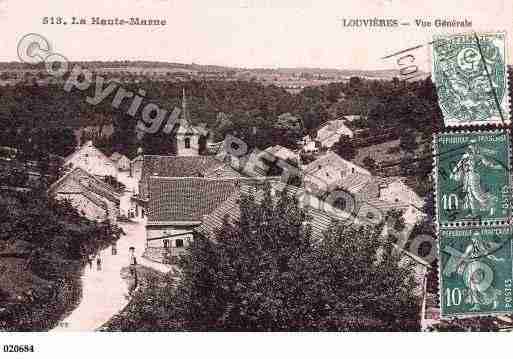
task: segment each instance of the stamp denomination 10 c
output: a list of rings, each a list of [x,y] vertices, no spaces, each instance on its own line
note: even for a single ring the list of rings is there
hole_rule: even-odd
[[[507,314],[513,312],[512,295],[513,275],[512,252],[512,232],[511,227],[443,229],[439,232],[439,246],[441,263],[440,272],[440,301],[442,317],[452,317]]]
[[[497,130],[495,131],[461,132],[452,132],[435,135],[434,141],[435,177],[436,216],[439,227],[451,227],[467,225],[504,225],[509,222],[511,216],[510,199],[511,180],[510,175],[510,141],[509,130]]]

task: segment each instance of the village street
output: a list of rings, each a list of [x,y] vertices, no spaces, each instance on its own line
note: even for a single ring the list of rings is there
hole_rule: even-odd
[[[145,266],[163,272],[168,272],[171,268],[165,265],[147,260],[141,257],[143,253],[145,244],[145,219],[129,223],[125,222],[117,223],[127,234],[121,236],[117,243],[117,255],[112,255],[112,247],[109,247],[100,252],[101,262],[101,270],[97,269],[96,258],[91,268],[87,265],[82,275],[83,297],[78,307],[52,331],[93,331],[105,323],[128,304],[128,288],[126,280],[121,277],[121,270],[129,265],[129,249],[132,245],[135,249],[135,253],[139,265]]]

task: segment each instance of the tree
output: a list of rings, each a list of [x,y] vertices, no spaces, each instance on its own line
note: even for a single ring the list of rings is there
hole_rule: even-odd
[[[405,227],[405,222],[403,216],[403,211],[396,209],[392,209],[386,212],[385,221],[397,232],[401,232]]]
[[[294,200],[283,193],[277,200],[273,200],[268,184],[260,202],[251,197],[241,196],[241,219],[232,224],[225,220],[222,229],[210,238],[201,236],[193,241],[186,255],[179,259],[180,275],[174,296],[177,321],[182,322],[186,330],[278,331],[283,330],[384,330],[417,329],[416,319],[418,311],[412,267],[399,265],[399,259],[380,235],[383,226],[358,228],[334,224],[320,244],[311,243],[309,226],[304,226],[307,216]]]
[[[350,137],[346,135],[341,135],[341,136],[337,142],[332,146],[332,148],[338,155],[347,160],[349,160],[353,159],[356,155],[356,150]]]
[[[417,147],[417,145],[415,137],[415,133],[411,131],[402,131],[400,137],[400,148],[408,152],[413,152]]]
[[[364,166],[372,171],[373,170],[376,168],[376,161],[372,158],[368,156],[366,156],[363,160],[363,162]]]
[[[400,166],[400,170],[401,176],[407,176],[411,175],[415,173],[415,167],[414,158],[411,156],[406,156],[401,158],[399,166]]]

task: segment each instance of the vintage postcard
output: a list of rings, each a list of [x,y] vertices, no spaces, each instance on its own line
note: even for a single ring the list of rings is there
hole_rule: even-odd
[[[319,1],[301,0],[221,0],[217,2],[165,0],[54,1],[0,0],[0,178],[0,333],[49,332],[48,338],[58,338],[65,333],[96,333],[94,341],[113,338],[112,332],[153,332],[144,340],[162,340],[155,332],[273,332],[335,332],[508,331],[513,330],[511,232],[511,103],[513,8],[504,0],[419,3],[412,0]],[[35,340],[15,340],[0,334],[2,353],[42,353]],[[183,346],[174,333],[163,342],[145,348],[213,349],[219,343]],[[148,356],[144,346],[127,341],[126,351],[111,355]],[[242,354],[251,344],[233,339]],[[60,340],[59,345],[72,346],[72,341]]]

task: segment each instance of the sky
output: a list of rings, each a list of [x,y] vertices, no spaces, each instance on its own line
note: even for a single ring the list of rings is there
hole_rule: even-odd
[[[385,55],[430,41],[434,33],[461,32],[471,29],[418,28],[413,25],[415,19],[432,20],[439,18],[473,21],[471,31],[500,30],[509,33],[507,52],[512,53],[513,5],[507,0],[470,1],[434,0],[427,2],[416,0],[338,0],[334,1],[308,0],[95,0],[80,1],[59,0],[0,0],[0,26],[2,33],[0,44],[0,61],[16,61],[17,42],[26,33],[38,33],[50,40],[53,50],[72,60],[145,60],[245,67],[311,67],[372,70],[393,68],[395,64],[381,59]],[[91,17],[118,18],[142,17],[167,20],[168,25],[159,27],[43,25],[42,18],[61,15],[71,21],[71,16],[84,17],[89,21]],[[412,26],[395,28],[351,28],[342,26],[342,19],[387,18],[410,22]],[[429,70],[429,47],[420,49],[416,60],[421,69]]]

